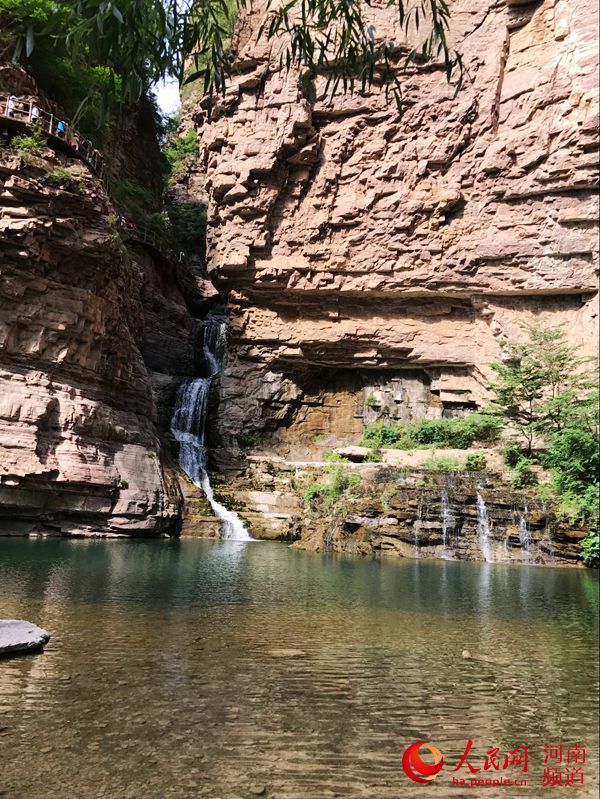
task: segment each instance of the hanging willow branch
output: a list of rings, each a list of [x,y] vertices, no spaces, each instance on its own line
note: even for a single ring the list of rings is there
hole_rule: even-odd
[[[246,0],[67,0],[35,0],[44,7],[44,23],[32,22],[30,14],[13,20],[16,60],[26,60],[33,50],[36,37],[43,36],[62,42],[73,59],[87,66],[100,66],[110,69],[112,100],[135,101],[147,85],[169,76],[176,76],[181,84],[201,80],[205,94],[222,93],[233,65],[230,43],[235,21]],[[260,35],[282,44],[280,63],[285,69],[299,68],[312,79],[320,75],[326,78],[326,94],[332,95],[340,91],[364,91],[375,82],[393,88],[397,101],[401,102],[400,74],[409,67],[429,62],[442,63],[449,81],[456,75],[456,90],[461,86],[462,70],[460,55],[447,44],[450,13],[446,0],[388,0],[388,6],[396,9],[400,30],[407,36],[426,35],[414,49],[381,36],[369,20],[369,0],[290,0],[274,7],[270,1]],[[15,6],[32,2],[28,0],[12,0]]]

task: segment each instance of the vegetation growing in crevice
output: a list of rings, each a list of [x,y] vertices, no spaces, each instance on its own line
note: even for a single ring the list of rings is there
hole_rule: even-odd
[[[429,448],[433,445],[467,450],[474,442],[493,442],[497,440],[501,426],[498,420],[483,414],[472,414],[461,418],[423,419],[418,421],[389,423],[379,421],[369,424],[365,429],[361,443],[365,446],[379,448],[384,447],[411,450]]]
[[[84,184],[82,180],[74,175],[66,168],[58,166],[50,171],[47,176],[48,182],[52,185],[58,186],[75,193],[82,193],[84,189]]]
[[[20,156],[26,161],[32,157],[41,155],[47,146],[47,142],[46,138],[37,127],[33,127],[30,133],[24,133],[15,135],[10,142],[10,147],[16,154]]]
[[[348,471],[341,461],[326,468],[327,480],[320,482],[311,479],[306,489],[304,496],[305,503],[310,507],[318,499],[322,507],[325,511],[333,510],[342,499],[356,496],[362,481],[360,475]]]

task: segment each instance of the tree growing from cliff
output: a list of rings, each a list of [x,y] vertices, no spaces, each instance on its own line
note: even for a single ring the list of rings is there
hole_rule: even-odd
[[[588,428],[592,426],[597,405],[595,390],[597,386],[596,370],[590,368],[591,362],[597,359],[579,356],[576,349],[567,344],[562,327],[550,328],[527,327],[528,339],[525,343],[511,344],[507,347],[503,362],[492,364],[498,380],[490,386],[493,396],[490,410],[518,433],[525,442],[530,455],[536,438],[548,439],[554,434],[566,428],[575,426]]]
[[[79,0],[57,0],[38,17],[27,12],[35,0],[0,0],[0,20],[14,42],[14,58],[25,62],[32,54],[39,38],[49,39],[58,46],[64,44],[72,59],[83,66],[109,68],[114,94],[126,101],[136,100],[148,84],[170,75],[176,76],[181,83],[201,79],[206,93],[222,92],[233,64],[230,42],[235,21],[246,0]],[[277,39],[282,44],[278,63],[283,69],[298,68],[310,80],[321,74],[326,80],[326,92],[363,90],[375,83],[391,86],[399,102],[401,97],[400,74],[407,69],[415,70],[422,64],[435,64],[444,70],[449,81],[456,77],[458,87],[462,73],[460,55],[448,45],[449,9],[446,0],[389,0],[389,5],[395,7],[403,42],[392,41],[371,23],[369,3],[352,0],[290,0],[272,8],[270,4],[259,34],[268,40]],[[406,40],[422,36],[417,46],[408,46]]]

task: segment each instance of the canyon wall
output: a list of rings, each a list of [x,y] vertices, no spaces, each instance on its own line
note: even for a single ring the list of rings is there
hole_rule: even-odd
[[[175,535],[181,527],[182,497],[168,435],[172,397],[182,377],[197,374],[201,366],[197,354],[201,336],[202,282],[155,250],[131,241],[126,247],[119,234],[115,212],[101,183],[81,162],[48,150],[22,157],[6,146],[0,152],[0,264],[0,534],[103,535]]]
[[[465,62],[464,84],[456,97],[439,64],[415,70],[404,78],[404,114],[377,86],[363,94],[323,98],[321,82],[312,87],[278,68],[278,49],[257,38],[262,15],[259,9],[240,24],[235,44],[236,74],[210,115],[199,101],[186,106],[188,123],[197,125],[202,152],[193,177],[209,197],[208,263],[214,279],[228,302],[230,355],[220,386],[220,403],[213,443],[218,464],[231,467],[237,443],[247,441],[294,456],[310,455],[316,440],[354,441],[365,425],[365,398],[375,392],[394,418],[450,416],[479,407],[485,400],[490,363],[500,358],[504,342],[524,337],[524,324],[564,324],[570,342],[588,353],[597,337],[597,195],[597,6],[587,0],[561,0],[519,5],[460,0],[452,5],[452,37]],[[401,39],[392,9],[375,2],[372,12],[376,28]]]

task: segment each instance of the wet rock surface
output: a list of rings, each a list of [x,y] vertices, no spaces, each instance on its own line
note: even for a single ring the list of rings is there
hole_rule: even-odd
[[[50,634],[45,630],[32,623],[22,620],[6,620],[0,619],[0,658],[20,654],[31,653],[41,651],[50,638]]]
[[[342,468],[355,482],[355,488],[333,501],[327,495],[307,500],[306,492],[309,485],[331,482],[331,463],[293,462],[280,458],[254,455],[248,458],[246,469],[219,486],[225,501],[239,504],[242,517],[255,537],[290,540],[295,548],[323,552],[328,551],[413,558],[440,558],[446,560],[487,560],[493,562],[515,562],[545,565],[581,565],[581,541],[588,531],[574,527],[550,501],[539,499],[534,489],[514,489],[501,469],[482,472],[441,472],[413,465],[407,456],[405,464],[344,463]],[[500,462],[497,454],[490,450],[489,462]],[[385,450],[399,457],[411,454]]]

